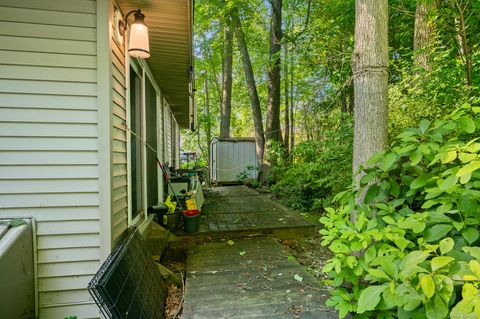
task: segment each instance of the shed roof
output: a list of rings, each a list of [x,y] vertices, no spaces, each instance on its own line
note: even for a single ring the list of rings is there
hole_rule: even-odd
[[[152,71],[180,126],[188,129],[190,121],[190,84],[193,80],[193,51],[192,47],[193,27],[193,7],[192,0],[119,0],[125,14],[131,10],[141,9],[145,16],[145,22],[149,29],[150,52],[151,56],[146,61]]]
[[[255,142],[255,138],[253,137],[237,137],[225,138],[215,137],[212,142],[217,141],[234,142]]]

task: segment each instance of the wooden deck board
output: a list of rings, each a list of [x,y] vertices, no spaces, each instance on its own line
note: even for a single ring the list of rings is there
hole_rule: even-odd
[[[291,237],[299,237],[307,235],[313,235],[315,231],[315,226],[307,221],[297,213],[245,186],[225,186],[223,187],[216,187],[205,193],[205,203],[202,209],[199,231],[194,235],[222,236],[225,234],[237,233],[242,236],[249,233],[254,234],[272,234],[282,238]],[[182,235],[186,235],[180,231],[175,234]]]
[[[291,258],[286,250],[273,238],[256,238],[235,240],[232,246],[226,241],[209,243],[191,247],[187,261],[187,275],[185,292],[184,319],[239,318],[316,318],[325,319],[336,318],[336,314],[324,305],[329,292],[320,286],[314,277],[308,273],[295,259]],[[303,277],[302,283],[295,279],[295,275]]]

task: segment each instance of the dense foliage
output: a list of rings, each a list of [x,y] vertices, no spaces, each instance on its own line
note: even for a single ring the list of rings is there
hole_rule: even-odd
[[[331,278],[334,287],[328,304],[335,307],[343,318],[349,313],[354,314],[354,318],[480,318],[480,251],[479,244],[480,212],[480,141],[478,135],[480,128],[480,107],[465,104],[441,120],[434,121],[422,120],[417,128],[407,128],[394,139],[389,149],[371,158],[368,167],[363,170],[359,188],[352,188],[336,196],[341,206],[337,209],[327,208],[327,214],[320,220],[325,226],[322,245],[328,245],[334,256],[324,268]]]
[[[352,160],[352,117],[348,114],[337,112],[331,114],[322,124],[330,130],[324,130],[324,134],[319,139],[302,142],[295,147],[292,153],[293,161],[287,161],[279,162],[274,171],[277,183],[272,186],[272,191],[284,205],[303,211],[309,211],[318,210],[324,206],[328,206],[334,195],[347,187],[351,182],[352,176],[351,172]]]

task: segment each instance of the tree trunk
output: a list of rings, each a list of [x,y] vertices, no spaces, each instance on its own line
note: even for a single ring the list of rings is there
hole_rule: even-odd
[[[265,144],[265,140],[260,102],[257,90],[255,79],[251,62],[243,30],[242,31],[241,23],[237,9],[234,9],[232,15],[234,28],[241,57],[244,68],[245,77],[254,121],[255,136],[256,144],[256,150],[259,163],[262,167],[264,158]]]
[[[290,150],[289,148],[290,138],[289,133],[290,135],[290,119],[289,110],[290,106],[289,95],[289,86],[288,67],[287,58],[289,53],[288,46],[289,45],[285,45],[284,48],[284,86],[284,108],[285,106],[284,113],[284,122],[285,126],[284,147],[286,154],[285,153],[287,160],[289,157]]]
[[[281,60],[280,58],[282,34],[281,23],[282,25],[282,0],[269,0],[271,7],[270,40],[269,62],[268,71],[268,101],[267,108],[266,131],[265,135],[268,147],[270,141],[274,141],[281,142],[282,138],[280,124],[280,64]]]
[[[208,79],[205,75],[204,85],[205,103],[205,110],[206,124],[205,126],[207,143],[208,147],[208,162],[210,159],[210,144],[212,139],[211,134],[211,130],[210,109],[209,95],[208,84]]]
[[[204,52],[206,52],[206,56],[209,62],[213,76],[215,79],[214,83],[216,91],[218,95],[220,103],[221,106],[222,102],[222,91],[221,87],[219,83],[220,79],[213,59],[213,55],[210,46],[204,34],[203,39]]]
[[[457,31],[457,35],[456,37],[459,49],[459,54],[463,62],[466,74],[466,81],[468,86],[472,86],[472,63],[471,48],[467,38],[467,34],[465,20],[465,6],[456,1],[455,6],[458,12],[458,16],[455,20],[455,24]]]
[[[220,138],[229,138],[230,136],[231,103],[232,89],[232,81],[233,47],[233,38],[232,21],[231,17],[226,17],[224,28],[224,41],[223,45],[224,47],[223,54],[224,64],[223,62],[222,91],[222,102],[220,110]]]
[[[429,56],[431,52],[431,48],[433,40],[433,30],[432,23],[428,16],[429,12],[433,9],[434,2],[428,2],[425,0],[417,0],[417,4],[415,16],[414,37],[413,50],[414,48],[414,66],[418,68],[420,67],[427,71],[431,71],[431,67],[429,64]]]
[[[294,114],[295,116],[294,109],[294,69],[293,58],[291,55],[290,60],[290,92],[290,145],[289,149],[292,151],[294,147],[295,143],[295,121]],[[288,77],[286,73],[284,77]]]
[[[372,155],[384,149],[387,145],[388,121],[388,0],[356,0],[355,40],[354,51],[352,57],[352,66],[354,86],[354,121],[353,171],[355,175]],[[357,184],[361,176],[356,175]]]

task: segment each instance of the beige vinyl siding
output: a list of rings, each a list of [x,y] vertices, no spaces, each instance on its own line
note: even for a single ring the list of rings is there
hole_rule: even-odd
[[[176,168],[179,168],[180,166],[180,129],[178,124],[175,118],[174,117],[174,122],[175,140],[173,141],[175,144],[174,148],[175,150],[175,155],[174,153],[175,158]]]
[[[171,167],[173,158],[172,153],[172,115],[170,108],[167,102],[165,100],[164,102],[164,130],[165,142],[164,146],[165,156],[164,162],[169,164],[167,165]]]
[[[99,317],[99,311],[85,288],[88,282],[99,267],[100,254],[98,140],[96,40],[96,2],[89,0],[66,0],[62,1],[46,0],[1,0],[0,8],[0,216],[32,217],[36,219],[38,260],[38,305],[40,318],[62,318],[73,315],[83,318]]]
[[[113,33],[110,38],[111,58],[112,64],[111,68],[112,72],[112,101],[111,103],[113,128],[112,133],[113,170],[112,175],[112,240],[114,244],[118,238],[128,228],[128,201],[127,178],[127,126],[126,122],[127,114],[126,94],[125,55],[125,46],[120,44],[114,39]],[[118,5],[114,0],[114,6],[119,9]],[[117,26],[112,25],[114,31]]]

